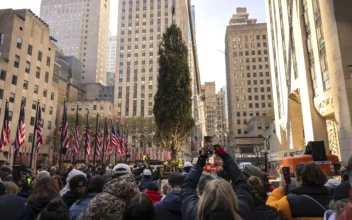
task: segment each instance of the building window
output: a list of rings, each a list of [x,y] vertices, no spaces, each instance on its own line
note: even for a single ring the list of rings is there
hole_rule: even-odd
[[[49,67],[50,67],[51,60],[50,57],[47,57],[46,65]]]
[[[30,120],[30,126],[34,126],[35,122],[35,118],[33,117],[31,117]]]
[[[50,129],[51,129],[51,121],[48,121],[48,123],[47,128]]]
[[[27,90],[28,88],[28,81],[26,80],[24,80],[23,87],[23,89]]]
[[[32,55],[32,45],[29,44],[28,47],[27,53],[28,55]]]
[[[28,142],[31,143],[33,142],[33,134],[30,133],[28,138]]]
[[[19,68],[20,58],[20,56],[16,55],[15,56],[14,67]]]
[[[0,76],[0,80],[1,80],[5,81],[6,79],[6,71],[2,70],[1,71]]]
[[[40,79],[38,78],[40,78],[40,72],[41,70],[38,66],[36,69],[36,78]]]
[[[240,125],[241,124],[241,120],[239,119],[237,119],[237,125]]]
[[[47,97],[47,90],[45,88],[43,91],[43,97]]]
[[[238,129],[237,132],[238,135],[241,135],[241,129]]]
[[[237,112],[237,117],[240,117],[240,112]]]
[[[4,91],[3,89],[0,89],[0,99],[3,99]]]
[[[36,110],[37,105],[37,101],[33,101],[32,105],[32,109],[35,110]]]
[[[42,104],[42,113],[43,111],[44,113],[46,108],[44,107],[46,107],[45,104]]]
[[[39,87],[36,85],[34,87],[34,93],[37,94],[38,94]]]
[[[30,73],[30,69],[31,63],[28,61],[26,61],[25,71],[26,73]]]
[[[257,124],[257,128],[261,130],[262,129],[262,125],[263,124],[259,123]]]
[[[93,110],[96,110],[97,108],[97,106],[95,105],[93,105]]]
[[[0,45],[4,43],[4,34],[2,33],[0,33]]]
[[[22,45],[22,38],[18,37],[17,40],[17,48],[20,49],[21,49]]]
[[[9,101],[12,103],[14,103],[15,99],[15,94],[14,93],[10,93],[10,96]]]
[[[52,115],[53,113],[53,107],[50,107],[49,110],[49,114]]]
[[[48,83],[49,77],[49,73],[47,72],[45,72],[45,82]]]
[[[51,92],[51,94],[50,99],[53,100],[54,100],[54,92]]]
[[[37,57],[38,61],[42,61],[42,52],[40,51],[38,51],[38,59]]]
[[[13,85],[17,85],[17,76],[13,75],[12,78],[12,83]]]
[[[262,108],[265,108],[266,106],[266,104],[264,103],[262,103]]]

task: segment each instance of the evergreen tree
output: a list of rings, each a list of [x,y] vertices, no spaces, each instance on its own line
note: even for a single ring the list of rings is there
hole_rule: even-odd
[[[192,116],[192,100],[191,81],[188,60],[188,49],[182,38],[182,31],[174,24],[172,24],[163,35],[159,50],[159,62],[158,89],[154,99],[155,100],[153,112],[155,117],[156,127],[156,137],[162,147],[171,149],[173,160],[179,158],[177,153],[186,142],[190,135],[190,133],[194,123]]]

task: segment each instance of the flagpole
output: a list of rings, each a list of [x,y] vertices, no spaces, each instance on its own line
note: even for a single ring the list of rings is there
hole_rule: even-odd
[[[75,135],[76,133],[76,126],[78,126],[77,122],[78,118],[78,114],[79,102],[77,102],[76,115],[75,131]],[[76,153],[74,152],[72,155],[72,163],[74,167],[75,165],[76,157]],[[79,151],[77,153],[79,156]],[[75,146],[72,147],[75,148]]]
[[[86,163],[86,151],[87,149],[86,150],[88,138],[89,132],[88,134],[88,129],[89,123],[88,125],[89,121],[88,119],[89,117],[89,107],[87,110],[87,116],[86,131],[86,137],[85,141],[84,154],[84,163]]]
[[[106,130],[105,132],[106,128],[106,117],[105,115],[104,127],[104,131],[103,146],[102,151],[101,162],[103,166],[104,156],[104,149],[106,148],[105,144],[106,138]]]
[[[63,115],[62,123],[61,128],[60,143],[59,158],[59,173],[61,173],[61,163],[62,157],[63,143],[62,145],[63,139],[64,123],[67,123],[64,121],[64,117],[66,116],[64,116],[66,109],[66,97],[64,100]]]
[[[96,122],[96,126],[95,139],[95,145],[93,157],[93,166],[95,166],[96,156],[97,143],[97,139],[96,135],[98,130],[98,124],[99,116],[99,112],[97,112]]]
[[[35,121],[34,125],[33,138],[31,151],[30,162],[29,168],[32,169],[32,163],[34,151],[36,136],[37,121],[38,117],[37,119],[38,113],[38,108],[40,108],[40,101],[38,98],[38,101],[36,109]]]

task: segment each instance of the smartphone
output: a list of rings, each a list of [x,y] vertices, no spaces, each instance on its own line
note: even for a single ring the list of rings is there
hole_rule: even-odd
[[[286,184],[290,184],[291,183],[290,174],[290,167],[282,167],[282,172],[284,179],[286,183]]]
[[[16,180],[21,180],[21,166],[19,165],[13,165],[13,180],[18,181]]]

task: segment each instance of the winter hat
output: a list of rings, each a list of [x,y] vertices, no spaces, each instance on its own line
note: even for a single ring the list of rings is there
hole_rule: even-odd
[[[71,190],[74,189],[76,189],[83,186],[86,186],[87,182],[87,180],[85,176],[83,175],[77,175],[75,176],[69,181],[69,185]]]
[[[185,161],[184,167],[193,167],[192,163],[188,161],[186,163]]]
[[[50,173],[48,171],[44,170],[42,171],[40,171],[37,175],[37,180],[38,180],[43,177],[48,176],[50,176]]]
[[[0,196],[4,195],[6,193],[6,189],[4,184],[1,182],[0,183]]]
[[[264,175],[262,171],[258,167],[254,167],[256,166],[249,164],[251,165],[246,166],[243,170],[242,172],[248,177],[252,176],[256,176],[256,177],[260,178],[261,181],[265,180],[264,179]]]
[[[146,185],[146,189],[153,191],[158,191],[158,187],[156,183],[152,181],[151,181]]]
[[[131,173],[131,169],[128,165],[123,163],[120,163],[118,164],[114,167],[112,171],[112,175],[117,174],[129,174]]]
[[[198,183],[198,190],[201,195],[203,191],[207,182],[212,180],[217,179],[213,176],[208,174],[202,173],[202,174]]]
[[[144,169],[143,174],[145,176],[151,176],[152,174],[150,170],[148,169]]]
[[[11,220],[15,220],[19,219],[22,215],[24,211],[25,207],[23,200],[19,197],[15,195],[2,195],[4,196],[0,196],[0,213],[1,219]]]
[[[68,175],[66,180],[66,184],[64,188],[60,191],[60,196],[62,196],[67,193],[66,192],[70,191],[70,188],[69,183],[72,178],[77,175],[84,175],[86,178],[86,174],[79,170],[75,169],[74,169],[70,171]]]

